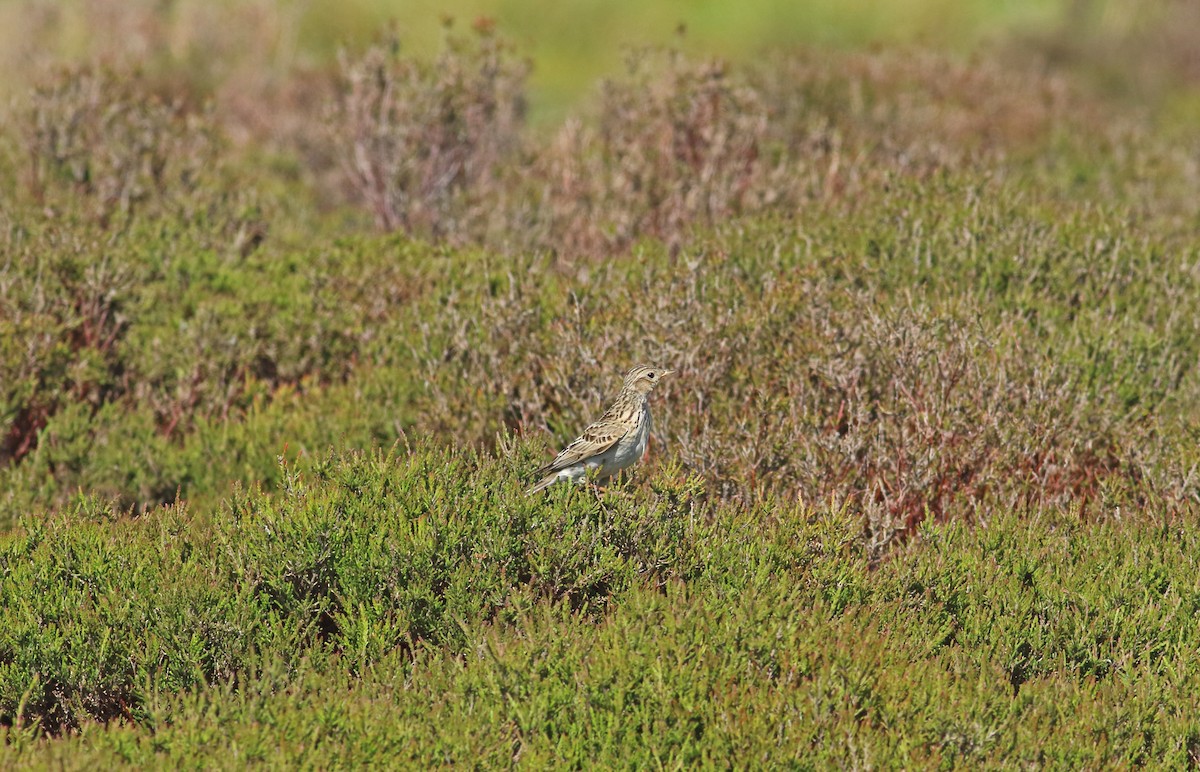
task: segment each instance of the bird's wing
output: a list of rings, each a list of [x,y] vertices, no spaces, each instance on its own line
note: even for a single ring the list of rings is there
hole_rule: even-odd
[[[581,435],[562,450],[551,463],[538,470],[537,474],[542,475],[556,472],[604,452],[636,428],[640,417],[640,410],[629,411],[629,406],[618,403],[610,407],[601,418],[587,427]]]

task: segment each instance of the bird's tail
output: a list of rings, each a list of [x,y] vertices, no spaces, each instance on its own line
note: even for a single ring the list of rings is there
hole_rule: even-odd
[[[555,482],[558,478],[558,474],[556,472],[548,475],[525,491],[527,495],[532,495],[546,488]]]

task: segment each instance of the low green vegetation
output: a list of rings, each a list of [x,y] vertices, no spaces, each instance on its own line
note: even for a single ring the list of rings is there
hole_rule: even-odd
[[[5,545],[4,622],[0,701],[15,708],[4,757],[79,768],[118,763],[183,766],[254,762],[276,765],[585,764],[692,765],[736,758],[761,764],[920,765],[997,762],[1084,766],[1194,763],[1200,739],[1191,657],[1199,643],[1196,521],[1147,515],[1089,524],[1072,511],[923,527],[918,540],[872,570],[858,520],[848,508],[766,498],[755,506],[712,504],[700,482],[673,466],[634,495],[554,489],[546,499],[524,497],[520,475],[537,457],[525,449],[503,457],[411,447],[403,452],[327,456],[305,476],[286,469],[279,493],[235,493],[215,520],[199,529],[185,506],[165,508],[138,520],[107,517],[83,503],[30,527]],[[40,741],[37,730],[53,726],[65,738]]]
[[[1195,653],[1200,642],[1200,371],[1200,145],[1180,121],[1198,86],[1184,71],[1138,103],[1094,62],[1104,38],[1017,38],[969,61],[924,50],[796,50],[737,65],[669,50],[643,51],[560,126],[529,123],[529,71],[520,49],[483,22],[428,59],[389,43],[344,52],[335,64],[279,70],[261,101],[232,99],[246,72],[188,68],[156,57],[44,70],[0,125],[0,728],[0,766],[587,766],[1198,766],[1200,759]],[[523,495],[533,469],[588,422],[634,361],[662,361],[678,372],[656,395],[651,455],[614,486]],[[1138,53],[1151,74],[1179,51],[1178,10],[1164,10],[1113,50]]]

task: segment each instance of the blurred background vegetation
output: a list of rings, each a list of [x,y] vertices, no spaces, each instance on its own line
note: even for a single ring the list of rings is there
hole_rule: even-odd
[[[379,39],[382,30],[393,27],[406,49],[430,58],[440,49],[445,21],[495,24],[534,65],[529,92],[535,118],[543,122],[558,120],[603,78],[619,74],[628,48],[674,45],[691,54],[716,55],[738,62],[752,61],[772,50],[807,47],[920,46],[967,55],[983,50],[1011,50],[1014,56],[1041,54],[1049,63],[1079,70],[1104,88],[1132,97],[1162,96],[1171,86],[1200,79],[1195,40],[1199,11],[1185,0],[891,0],[887,2],[824,0],[674,0],[652,3],[569,0],[548,5],[528,0],[426,2],[422,0],[315,0],[288,2],[281,0],[11,0],[0,7],[0,88],[9,95],[22,89],[35,69],[50,62],[132,60],[158,71],[179,71],[209,89],[239,74],[252,82],[233,82],[235,88],[253,87],[256,79],[276,77],[294,68],[319,68],[331,65],[341,47],[360,47]]]

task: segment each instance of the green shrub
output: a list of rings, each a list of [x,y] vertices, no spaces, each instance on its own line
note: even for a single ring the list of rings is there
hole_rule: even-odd
[[[561,440],[585,422],[609,388],[596,363],[658,357],[684,365],[685,410],[666,395],[660,432],[719,497],[749,501],[767,490],[852,499],[872,510],[871,528],[883,544],[924,517],[970,517],[974,507],[1187,499],[1171,450],[1196,389],[1190,303],[1195,246],[1180,223],[1186,174],[1154,192],[1164,213],[1148,220],[1130,203],[1142,166],[1162,150],[1134,135],[1104,134],[1114,158],[1099,156],[1062,135],[1094,109],[1056,79],[1027,81],[990,63],[954,64],[937,57],[881,53],[772,60],[751,71],[643,53],[633,57],[630,77],[606,86],[593,119],[563,130],[587,141],[532,148],[519,121],[523,68],[500,39],[486,30],[472,40],[451,40],[436,67],[379,48],[345,65],[340,106],[325,128],[370,144],[343,159],[429,166],[373,176],[420,198],[418,177],[447,183],[416,209],[443,221],[388,225],[448,240],[553,248],[550,258],[424,248],[401,239],[337,238],[342,226],[267,229],[235,165],[262,160],[230,153],[210,115],[157,99],[145,79],[68,72],[32,97],[17,165],[37,170],[13,196],[0,289],[11,313],[0,317],[6,519],[64,501],[80,486],[138,508],[183,497],[217,501],[232,480],[276,482],[273,459],[287,444],[312,455],[339,438],[363,447],[411,430],[489,447],[496,433],[548,426]],[[1063,199],[1062,172],[1037,165],[1060,151],[1095,170],[1096,206]],[[570,267],[570,253],[628,250],[633,258]],[[290,408],[330,418],[305,425],[283,415]],[[973,128],[1004,116],[977,148]],[[278,200],[267,207],[294,218],[299,210]],[[201,458],[197,448],[219,448],[222,461]],[[273,432],[252,439],[248,420]],[[404,149],[415,136],[428,155]],[[360,394],[398,400],[363,404]]]
[[[402,457],[380,454],[329,457],[305,476],[286,472],[279,498],[252,491],[234,495],[227,512],[196,523],[182,506],[163,508],[131,521],[91,497],[44,521],[33,520],[7,540],[0,562],[6,619],[0,645],[0,720],[13,723],[18,706],[49,731],[78,727],[83,719],[131,718],[144,696],[139,690],[152,681],[168,692],[239,676],[254,651],[330,646],[357,668],[366,668],[386,652],[428,645],[458,649],[464,644],[461,620],[492,619],[507,612],[513,591],[564,602],[588,616],[602,612],[611,596],[641,582],[691,576],[698,570],[695,482],[666,485],[659,503],[637,506],[624,501],[591,501],[571,491],[558,495],[563,504],[550,509],[524,495],[520,484],[493,485],[500,467],[473,454],[442,455],[421,451]]]
[[[518,443],[505,459],[438,451],[329,457],[308,474],[286,470],[281,494],[241,493],[212,521],[198,528],[184,508],[166,508],[133,521],[82,501],[70,517],[30,525],[4,542],[0,709],[10,760],[35,751],[134,763],[230,754],[313,763],[479,760],[567,764],[815,759],[828,764],[996,763],[1109,764],[1188,763],[1197,733],[1188,653],[1196,648],[1196,530],[1189,518],[1083,523],[1075,512],[993,513],[985,524],[923,525],[917,542],[870,569],[856,513],[775,499],[756,508],[707,504],[695,482],[663,473],[641,499],[558,487],[539,500],[526,497],[514,472],[532,460],[533,447]],[[48,744],[26,733],[30,724],[55,732],[89,716],[113,719]]]
[[[0,463],[16,462],[36,448],[38,434],[58,411],[76,403],[95,409],[128,393],[136,377],[122,349],[127,335],[142,318],[145,286],[183,254],[216,251],[227,261],[244,258],[262,236],[253,201],[222,171],[219,146],[211,120],[155,98],[141,78],[85,70],[62,72],[32,93],[17,121],[23,133],[14,163],[24,171],[24,189],[9,190],[6,196],[4,259],[0,272],[0,301],[5,306],[0,403],[5,438]]]

